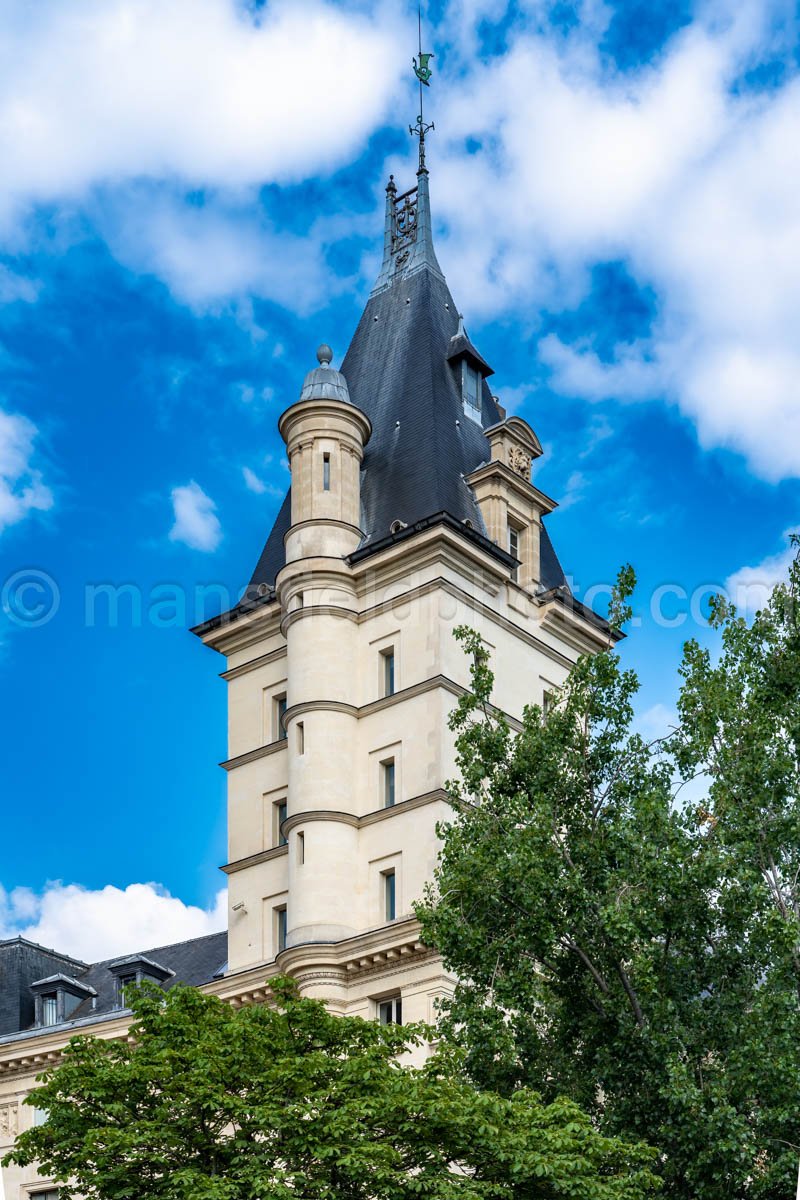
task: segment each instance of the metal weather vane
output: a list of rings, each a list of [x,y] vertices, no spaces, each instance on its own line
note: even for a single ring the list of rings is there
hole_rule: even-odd
[[[428,66],[430,59],[434,57],[433,53],[423,53],[421,37],[421,9],[418,7],[418,39],[419,43],[418,56],[413,59],[413,67],[415,75],[419,82],[420,102],[420,108],[416,124],[409,127],[409,133],[418,137],[419,145],[419,165],[418,172],[426,172],[425,159],[425,137],[427,133],[435,129],[434,122],[425,124],[424,117],[423,94],[423,86],[428,87],[432,76],[432,69]]]

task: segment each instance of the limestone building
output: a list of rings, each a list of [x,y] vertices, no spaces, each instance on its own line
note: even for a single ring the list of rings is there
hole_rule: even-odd
[[[491,368],[467,333],[434,252],[427,172],[422,163],[414,187],[400,195],[392,179],[387,186],[382,267],[339,371],[327,346],[278,421],[291,468],[291,486],[240,605],[193,631],[223,658],[229,698],[228,809],[229,932],[98,964],[84,964],[17,939],[0,945],[0,1154],[35,1115],[20,1104],[35,1077],[76,1029],[114,1037],[126,1029],[125,982],[146,974],[166,987],[182,979],[241,1004],[264,1000],[267,977],[289,971],[307,994],[324,998],[334,1010],[389,1021],[430,1019],[449,982],[435,953],[420,944],[411,906],[431,877],[437,856],[436,822],[448,819],[445,785],[456,769],[447,716],[469,681],[468,663],[452,632],[461,623],[480,631],[496,675],[495,702],[515,724],[526,705],[560,686],[578,655],[607,645],[608,626],[572,596],[545,525],[556,504],[534,482],[542,445],[527,422],[505,414],[490,390]],[[6,1200],[48,1192],[47,1183],[12,1169],[5,1174]]]

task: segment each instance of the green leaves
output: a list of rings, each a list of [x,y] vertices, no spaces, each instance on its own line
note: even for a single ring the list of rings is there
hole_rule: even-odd
[[[566,1197],[629,1200],[649,1195],[657,1185],[649,1170],[652,1151],[599,1136],[582,1113],[567,1102],[544,1106],[535,1094],[521,1091],[510,1099],[478,1090],[467,1080],[459,1053],[446,1046],[421,1069],[401,1068],[396,1058],[431,1033],[424,1026],[391,1026],[330,1015],[320,1002],[301,999],[290,979],[272,982],[272,1005],[234,1009],[219,1000],[180,986],[165,994],[142,988],[132,1000],[135,1018],[129,1043],[73,1038],[62,1063],[41,1081],[29,1101],[48,1114],[45,1123],[22,1134],[6,1161],[27,1165],[35,1162],[61,1185],[61,1194],[93,1200],[311,1200],[504,1200]]]
[[[476,634],[462,629],[457,635],[473,658],[473,690],[453,713],[460,777],[452,786],[453,820],[441,829],[444,842],[435,884],[418,910],[425,940],[436,946],[461,981],[443,1022],[443,1031],[462,1046],[469,1075],[484,1086],[513,1095],[521,1085],[535,1088],[551,1101],[564,1094],[583,1106],[609,1134],[642,1137],[661,1148],[666,1195],[694,1200],[722,1200],[732,1195],[772,1200],[791,1194],[800,1150],[800,957],[800,790],[798,774],[800,727],[800,567],[795,562],[789,582],[750,626],[722,603],[714,607],[722,648],[718,664],[695,642],[685,648],[679,729],[666,741],[649,747],[632,729],[637,680],[610,651],[579,662],[546,718],[536,705],[526,710],[520,735],[513,736],[491,706],[492,680]],[[676,779],[707,779],[703,802],[687,806],[674,801]],[[615,622],[624,618],[633,578],[625,568],[612,604]]]

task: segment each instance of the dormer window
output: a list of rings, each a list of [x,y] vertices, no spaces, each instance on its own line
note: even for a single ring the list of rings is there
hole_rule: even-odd
[[[175,972],[141,955],[132,955],[115,961],[109,964],[109,971],[115,977],[116,997],[116,1007],[121,1008],[128,1007],[125,990],[140,985],[144,980],[162,986]]]
[[[30,985],[35,1005],[35,1025],[40,1028],[52,1027],[68,1021],[83,1002],[96,997],[96,991],[79,980],[62,974],[57,974],[35,982]]]
[[[456,374],[456,380],[460,387],[464,413],[476,422],[481,423],[482,417],[482,400],[484,379],[493,374],[493,370],[472,344],[464,328],[463,317],[459,316],[458,328],[450,341],[447,358]]]
[[[40,998],[41,1012],[40,1024],[43,1026],[50,1026],[58,1024],[58,993],[55,991],[42,994]]]
[[[482,377],[474,366],[466,359],[462,359],[462,397],[466,412],[475,419],[480,420],[481,406]]]

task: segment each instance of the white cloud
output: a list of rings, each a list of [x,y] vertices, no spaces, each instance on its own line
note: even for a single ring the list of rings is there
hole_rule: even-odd
[[[194,549],[210,552],[218,546],[222,537],[221,525],[217,516],[215,503],[193,479],[187,485],[175,487],[171,494],[174,516],[174,523],[169,534],[170,541],[181,542]]]
[[[0,532],[22,520],[33,511],[48,511],[54,504],[52,492],[43,482],[40,471],[33,466],[34,443],[38,433],[37,427],[24,416],[0,410]]]
[[[5,203],[79,195],[100,182],[177,176],[191,185],[237,187],[270,181],[288,182],[329,170],[361,147],[376,121],[386,112],[397,78],[405,69],[392,42],[390,7],[379,4],[369,18],[319,0],[275,0],[255,15],[233,0],[77,0],[66,6],[59,0],[6,0],[3,17],[4,37],[0,78],[0,153],[3,159]]]
[[[795,182],[800,174],[800,77],[756,96],[731,85],[774,49],[770,5],[765,1],[742,6],[705,5],[693,24],[676,36],[649,67],[615,74],[597,48],[597,27],[566,38],[531,32],[533,21],[512,33],[506,57],[480,61],[457,88],[443,89],[436,120],[441,142],[431,157],[435,209],[448,221],[448,237],[439,254],[460,302],[490,318],[513,310],[518,320],[545,307],[558,312],[576,307],[589,291],[593,263],[621,260],[635,280],[655,295],[655,317],[650,339],[617,346],[610,362],[601,360],[589,336],[571,347],[550,336],[540,346],[556,389],[582,398],[633,400],[667,397],[695,423],[702,446],[734,449],[766,480],[800,475],[800,354],[797,349],[797,313],[800,309],[800,219]],[[468,136],[483,143],[478,153],[464,152]]]
[[[267,490],[266,485],[249,467],[245,466],[242,469],[243,476],[246,487],[252,492],[256,494],[264,494]]]
[[[25,887],[6,891],[0,884],[0,938],[20,935],[42,945],[90,962],[201,936],[227,928],[227,894],[221,890],[209,910],[188,905],[155,883],[134,883],[123,889],[110,885],[93,891],[78,885],[52,882],[39,893]]]
[[[25,249],[30,214],[38,203],[56,207],[55,225],[72,225],[72,236],[85,236],[86,227],[74,214],[86,213],[124,266],[164,279],[177,298],[199,308],[250,292],[300,309],[322,290],[325,220],[298,234],[258,226],[258,189],[268,184],[287,185],[326,174],[356,157],[387,113],[407,61],[397,55],[395,35],[400,17],[387,0],[360,14],[327,0],[275,0],[257,11],[236,0],[60,0],[7,0],[0,13],[0,158],[4,164],[0,211],[0,243],[13,250]]]
[[[743,566],[731,575],[725,582],[725,594],[741,614],[750,615],[765,607],[775,586],[788,580],[790,565],[798,553],[797,549],[788,542],[790,535],[799,531],[795,529],[785,531],[784,536],[788,543],[785,549],[762,560],[759,564],[752,566]]]

